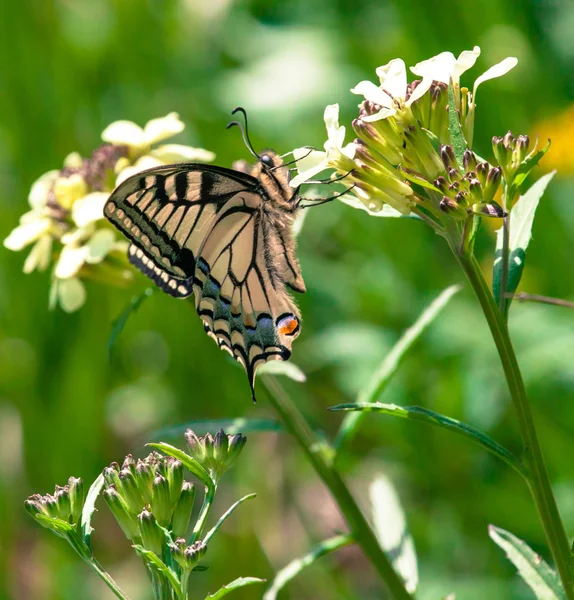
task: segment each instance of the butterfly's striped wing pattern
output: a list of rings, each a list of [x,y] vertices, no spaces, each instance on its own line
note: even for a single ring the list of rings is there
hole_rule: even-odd
[[[256,178],[240,172],[202,164],[179,164],[159,167],[143,171],[121,183],[111,195],[104,208],[105,216],[132,241],[127,254],[131,262],[168,294],[181,298],[194,294],[196,308],[210,337],[245,367],[252,390],[257,367],[269,360],[288,360],[292,342],[299,333],[300,315],[285,286],[301,291],[305,290],[289,231],[263,205],[269,201]]]

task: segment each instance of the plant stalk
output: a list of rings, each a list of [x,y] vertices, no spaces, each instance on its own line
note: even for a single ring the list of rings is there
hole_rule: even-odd
[[[294,436],[313,467],[333,496],[346,520],[354,539],[375,568],[396,600],[412,600],[412,596],[406,591],[402,580],[393,568],[389,559],[381,547],[375,535],[340,474],[334,466],[330,450],[323,442],[319,440],[291,399],[273,376],[267,375],[262,377],[269,392],[268,396],[271,403],[282,419],[287,430]]]
[[[485,279],[476,258],[471,254],[458,252],[458,244],[449,236],[448,240],[452,250],[466,275],[478,299],[491,331],[502,365],[509,390],[518,419],[518,423],[524,447],[522,457],[527,473],[529,488],[535,504],[568,600],[574,600],[574,584],[571,571],[570,550],[566,533],[558,509],[538,439],[533,418],[527,398],[524,384],[505,320],[500,311]]]
[[[106,584],[112,591],[120,600],[130,600],[123,592],[119,587],[115,581],[101,566],[95,558],[91,557],[90,559],[84,558],[85,562],[91,567]]]

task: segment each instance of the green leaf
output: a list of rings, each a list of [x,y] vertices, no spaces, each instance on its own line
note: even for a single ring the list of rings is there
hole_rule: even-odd
[[[183,466],[193,474],[213,493],[215,487],[215,483],[209,474],[202,465],[185,452],[175,447],[163,442],[158,443],[149,443],[147,446],[153,447],[172,457],[176,458],[182,462]]]
[[[463,436],[484,448],[505,462],[521,475],[526,478],[524,470],[517,458],[507,449],[479,430],[465,423],[418,406],[402,407],[392,404],[377,403],[371,403],[341,404],[330,408],[329,410],[340,411],[352,411],[375,412],[412,420],[420,421],[442,427]]]
[[[234,512],[237,507],[245,501],[256,497],[256,493],[252,493],[245,496],[233,504],[222,516],[217,522],[214,526],[206,535],[203,542],[207,545],[213,536],[222,525],[227,518]]]
[[[263,583],[267,580],[251,577],[240,577],[219,589],[218,591],[213,594],[210,594],[206,596],[205,600],[218,600],[223,597],[235,590],[246,586],[251,585],[258,583]]]
[[[513,294],[518,287],[524,267],[525,256],[531,237],[534,217],[539,201],[556,171],[552,171],[542,177],[530,187],[528,191],[518,199],[508,218],[510,228],[508,277],[506,289],[506,293]],[[498,230],[494,265],[493,270],[493,294],[496,299],[500,297],[502,270],[503,234],[503,227]],[[511,298],[506,300],[510,304]]]
[[[459,168],[462,168],[463,162],[463,156],[467,147],[467,143],[464,136],[460,122],[458,110],[457,111],[454,89],[452,80],[450,80],[448,88],[448,115],[450,139]]]
[[[523,580],[530,586],[538,600],[565,600],[566,596],[556,572],[537,554],[523,541],[507,531],[490,524],[488,533],[492,539],[500,548],[504,550],[508,559],[514,564]]]
[[[141,305],[145,299],[150,297],[156,288],[148,287],[140,294],[132,297],[128,304],[116,319],[112,323],[112,330],[107,345],[107,351],[108,361],[111,361],[113,348],[118,337],[123,330],[128,319]]]
[[[274,360],[275,361],[270,361],[261,366],[258,370],[258,374],[283,375],[297,382],[305,382],[307,379],[305,373],[297,365],[290,361],[286,361]]]
[[[534,167],[536,166],[549,149],[551,143],[548,139],[547,145],[541,150],[531,156],[527,157],[520,165],[516,172],[509,191],[508,197],[512,200],[520,187]]]
[[[430,182],[425,179],[421,174],[413,170],[402,167],[399,165],[397,168],[407,180],[422,187],[438,193],[442,195],[442,192]]]
[[[143,558],[147,566],[163,575],[167,580],[175,591],[178,598],[182,596],[181,585],[177,574],[169,567],[153,552],[146,549],[142,545],[135,544],[133,547],[139,556]]]
[[[374,402],[383,392],[398,369],[408,351],[434,320],[454,295],[460,290],[460,286],[455,285],[447,288],[424,310],[412,326],[406,330],[385,357],[367,385],[360,393],[358,399],[358,403],[367,403]],[[358,412],[349,415],[343,420],[335,441],[335,447],[338,451],[354,434],[364,416]]]
[[[90,547],[91,541],[91,534],[94,530],[91,525],[91,521],[93,514],[96,510],[95,503],[101,492],[105,484],[104,478],[102,472],[95,480],[92,484],[89,489],[83,506],[80,523],[82,536],[87,546]]]
[[[276,600],[278,593],[304,569],[312,564],[320,558],[354,542],[352,536],[346,534],[344,535],[338,535],[323,541],[316,545],[304,556],[294,560],[278,572],[274,578],[270,586],[266,591],[262,600]]]
[[[34,517],[41,525],[48,529],[49,529],[58,535],[63,537],[67,537],[71,533],[75,531],[74,526],[67,522],[62,519],[56,517],[52,517],[42,514],[36,514]]]
[[[380,545],[389,557],[395,570],[402,578],[405,583],[405,589],[413,595],[418,585],[418,574],[417,559],[413,540],[407,529],[406,519],[397,493],[391,481],[381,473],[373,481],[369,487],[369,493],[374,530]]]
[[[214,433],[223,428],[225,432],[235,436],[236,433],[269,432],[285,432],[285,428],[281,422],[271,419],[259,418],[249,419],[240,417],[233,419],[197,420],[192,421],[179,425],[158,429],[149,436],[153,439],[181,439],[187,429],[191,429],[198,435],[203,435],[207,433]]]

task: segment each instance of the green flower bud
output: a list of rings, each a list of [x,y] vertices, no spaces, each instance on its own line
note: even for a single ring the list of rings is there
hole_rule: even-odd
[[[492,218],[503,218],[506,214],[500,205],[495,202],[488,204],[484,203],[476,204],[471,207],[472,212],[481,216],[484,216]]]
[[[185,568],[191,571],[198,563],[205,554],[207,547],[202,541],[198,541],[184,549]]]
[[[500,185],[502,176],[502,169],[499,167],[495,167],[490,169],[487,176],[486,181],[483,188],[483,201],[486,203],[491,203]]]
[[[136,483],[145,505],[151,503],[152,493],[152,486],[154,478],[154,474],[153,469],[148,462],[138,460],[136,467]]]
[[[125,458],[125,459],[122,465],[121,470],[129,469],[132,473],[133,474],[135,475],[136,462],[131,454],[128,454]]]
[[[458,219],[466,218],[466,211],[460,206],[458,202],[453,199],[446,196],[443,197],[439,204],[440,210],[445,213],[450,215],[455,218],[460,218]]]
[[[71,503],[68,486],[60,487],[62,486],[56,486],[54,496],[56,500],[57,506],[58,518],[59,518],[65,521],[69,521],[71,513]]]
[[[129,540],[134,540],[139,539],[140,535],[137,521],[135,517],[131,515],[125,502],[115,487],[113,485],[106,488],[103,493],[104,498],[116,520],[124,533]]]
[[[189,428],[184,435],[185,440],[188,447],[188,452],[190,456],[196,460],[202,465],[206,457],[205,446],[202,439],[201,439]]]
[[[470,202],[474,204],[474,203],[478,203],[482,201],[482,187],[478,179],[475,178],[470,180],[468,185],[469,187],[469,194]]]
[[[509,140],[508,136],[510,133],[504,138],[495,136],[492,140],[493,152],[500,167],[504,170],[508,168],[512,152],[512,148],[510,150],[507,144]]]
[[[169,464],[167,476],[170,492],[170,503],[173,508],[179,499],[182,488],[184,473],[183,464],[178,460],[173,459]]]
[[[38,494],[34,494],[26,499],[24,503],[25,508],[34,518],[38,515],[48,516],[47,511],[42,503],[42,496]]]
[[[475,169],[477,177],[483,187],[485,185],[487,176],[490,168],[489,164],[485,162],[481,162],[477,164],[476,169]]]
[[[57,501],[55,497],[49,494],[45,494],[40,501],[46,512],[48,516],[55,518],[59,518],[59,511]]]
[[[84,489],[83,480],[79,478],[70,477],[68,481],[69,493],[71,505],[71,522],[76,524],[79,520],[83,509],[84,497]]]
[[[171,519],[171,508],[169,484],[166,478],[161,475],[157,475],[153,482],[152,489],[152,498],[151,505],[153,514],[157,520],[162,526],[167,527]]]
[[[517,167],[525,160],[528,155],[528,151],[530,142],[528,135],[519,135],[516,142],[513,160],[513,164]]]
[[[103,474],[105,482],[107,486],[113,485],[117,487],[115,488],[120,488],[121,484],[119,478],[119,464],[114,462],[109,465],[111,466],[104,468]]]
[[[171,528],[174,535],[180,537],[185,536],[189,527],[195,495],[195,488],[193,484],[185,480],[182,485],[179,499],[175,507],[173,515]]]
[[[228,468],[234,464],[246,443],[247,438],[240,433],[236,433],[231,439],[229,443],[228,458],[227,456],[226,468]]]
[[[478,162],[474,153],[470,149],[466,149],[463,155],[463,166],[466,171],[472,171],[476,169]]]
[[[186,546],[186,539],[179,537],[174,542],[169,544],[169,549],[172,559],[179,564],[182,568],[186,568],[184,553]]]
[[[229,445],[228,437],[222,428],[217,433],[214,440],[214,461],[217,463],[222,463],[227,460],[227,456]]]
[[[126,468],[121,470],[119,474],[120,488],[117,490],[121,492],[130,512],[137,515],[142,509],[145,503],[140,492],[135,478],[130,469]]]
[[[165,535],[163,531],[160,527],[154,515],[145,508],[138,516],[139,528],[144,548],[153,552],[159,557],[161,557],[165,541]]]
[[[440,176],[433,181],[433,185],[439,189],[443,194],[446,194],[448,189],[448,183],[446,179],[442,176]]]

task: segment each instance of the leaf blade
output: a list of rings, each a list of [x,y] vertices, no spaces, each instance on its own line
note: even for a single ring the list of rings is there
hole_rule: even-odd
[[[525,471],[516,457],[500,444],[476,428],[457,420],[424,408],[416,406],[403,407],[393,404],[378,403],[365,403],[341,404],[330,408],[329,410],[340,411],[350,411],[376,412],[406,419],[420,421],[442,427],[461,435],[481,446],[505,462],[526,479]]]
[[[263,583],[267,580],[253,577],[240,577],[219,589],[218,591],[213,594],[208,594],[204,600],[219,600],[228,594],[235,590],[245,586],[252,585],[258,583]]]
[[[153,552],[144,548],[144,547],[136,543],[133,547],[138,555],[142,557],[149,568],[154,568],[166,578],[176,592],[178,598],[182,596],[181,585],[179,579],[174,571],[169,567]]]
[[[222,525],[228,517],[230,517],[237,507],[245,501],[256,497],[257,493],[252,493],[243,497],[232,505],[220,518],[217,522],[212,528],[206,535],[203,542],[207,545],[213,536]]]
[[[453,285],[442,291],[423,311],[412,325],[404,331],[402,335],[383,359],[379,366],[375,371],[370,381],[360,394],[357,401],[361,403],[367,403],[374,402],[377,397],[381,395],[400,366],[407,353],[414,344],[422,335],[453,297],[461,288],[457,285]],[[353,436],[363,417],[360,413],[354,413],[347,416],[342,423],[334,443],[337,452]]]
[[[504,550],[508,559],[514,564],[523,580],[528,584],[535,594],[538,600],[565,600],[566,596],[556,572],[537,554],[523,541],[504,529],[489,525],[489,536],[500,548]]]
[[[101,492],[105,484],[103,473],[101,473],[94,481],[91,485],[86,496],[81,515],[80,528],[82,535],[82,537],[87,546],[90,547],[91,541],[91,534],[94,530],[90,523],[93,515],[96,510],[95,503]]]
[[[278,593],[304,569],[312,564],[320,558],[354,542],[354,540],[351,535],[346,534],[335,536],[321,542],[316,545],[304,556],[294,560],[280,570],[275,576],[270,586],[265,592],[262,600],[276,600]]]

